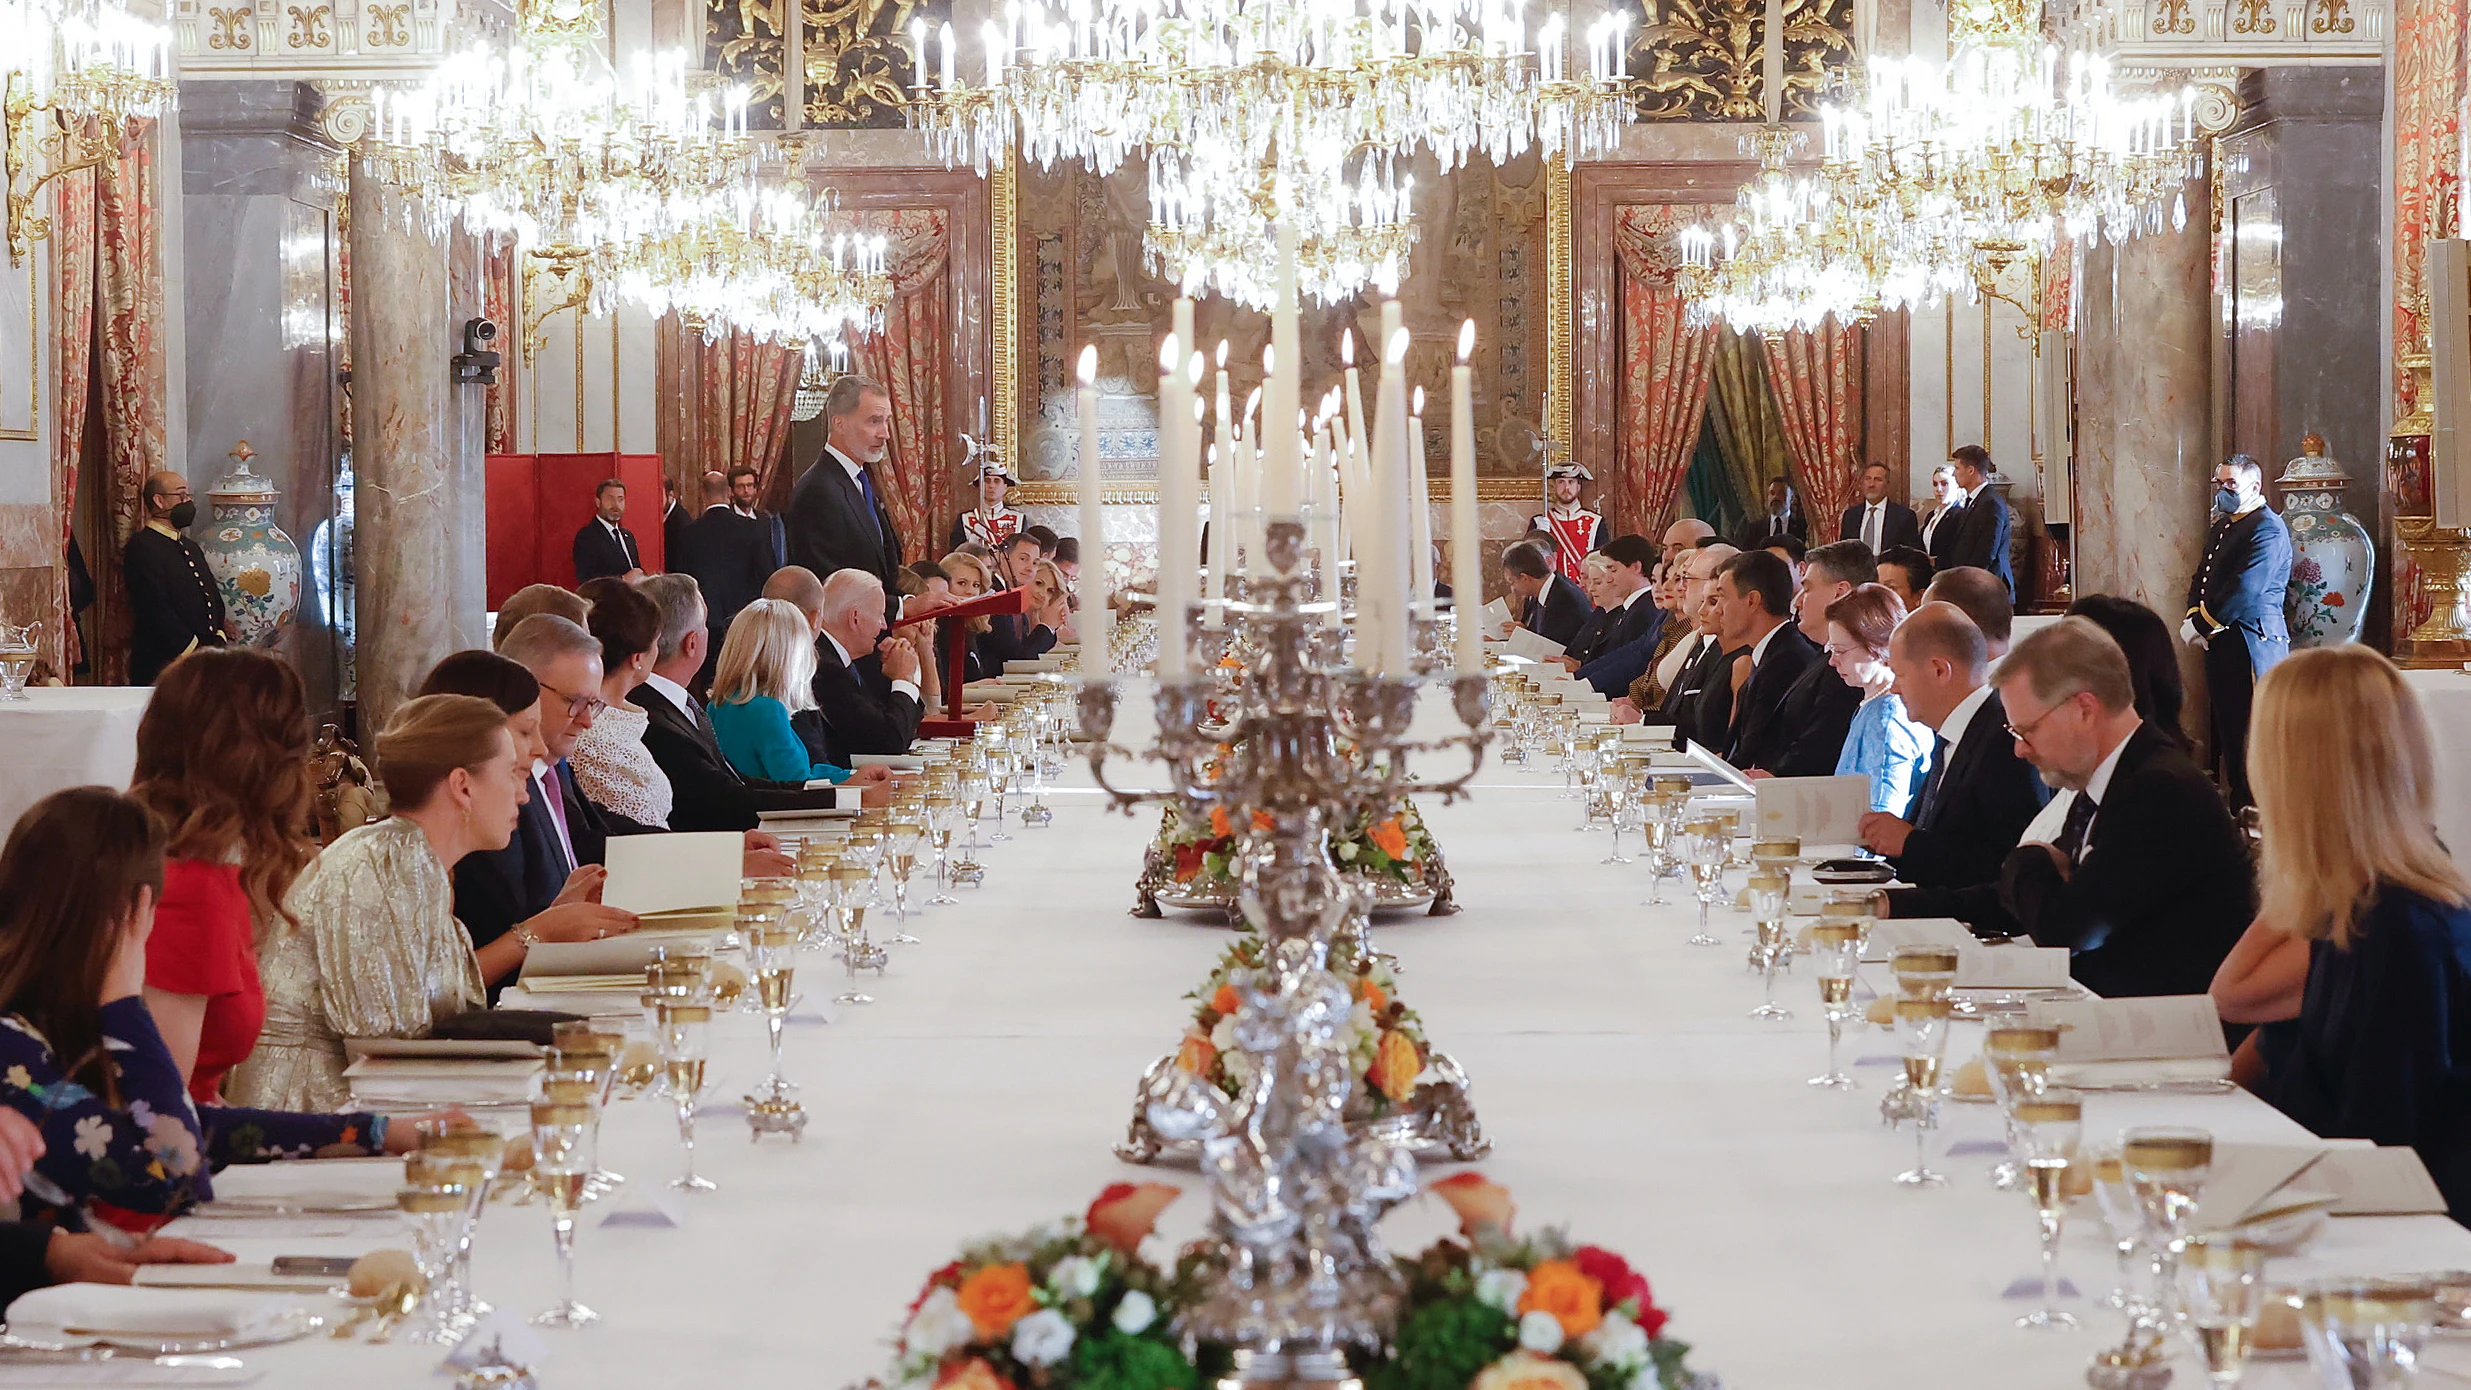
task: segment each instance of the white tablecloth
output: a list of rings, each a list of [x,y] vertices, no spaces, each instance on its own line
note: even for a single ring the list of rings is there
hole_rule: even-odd
[[[1860,1092],[1812,1093],[1826,1044],[1806,973],[1789,981],[1796,1019],[1776,1026],[1744,1017],[1759,993],[1738,948],[1690,948],[1683,909],[1642,910],[1639,870],[1600,866],[1605,837],[1573,833],[1576,811],[1537,776],[1491,773],[1471,803],[1424,809],[1457,877],[1462,916],[1384,920],[1378,940],[1403,961],[1402,995],[1467,1071],[1497,1153],[1480,1166],[1514,1191],[1524,1228],[1560,1223],[1632,1258],[1701,1365],[1741,1390],[2075,1389],[2090,1351],[2118,1333],[2118,1319],[2080,1300],[2085,1331],[2039,1336],[2009,1326],[2026,1307],[1999,1292],[2037,1267],[2030,1205],[1985,1183],[1986,1156],[1946,1159],[1958,1181],[1943,1191],[1904,1191],[1889,1180],[1912,1159],[1911,1139],[1878,1126],[1884,1033],[1847,1041]],[[1198,913],[1149,922],[1126,916],[1141,846],[1156,818],[1105,815],[1090,792],[1057,794],[1055,823],[992,848],[987,886],[913,922],[924,943],[900,951],[874,1005],[792,1030],[790,1071],[814,1120],[804,1142],[750,1145],[734,1115],[705,1120],[701,1167],[722,1189],[692,1200],[684,1229],[587,1228],[580,1241],[580,1295],[608,1317],[602,1327],[552,1334],[542,1386],[843,1385],[883,1370],[886,1339],[922,1280],[972,1237],[1080,1212],[1105,1183],[1148,1176],[1198,1188],[1191,1172],[1131,1169],[1110,1156],[1140,1072],[1176,1040],[1192,988],[1229,938]],[[2471,1266],[2471,1233],[2438,1217],[2345,1220],[2277,1273]],[[475,1269],[481,1295],[528,1314],[555,1296],[546,1210],[497,1206],[485,1218]],[[275,1385],[425,1386],[435,1353],[315,1340],[253,1354]],[[2298,1138],[2294,1125],[2247,1097],[2104,1096],[2093,1103],[2092,1133],[2168,1116],[2244,1139]],[[667,1111],[639,1101],[616,1108],[605,1128],[604,1162],[633,1177],[621,1204],[678,1171]],[[732,1098],[761,1075],[760,1027],[732,1017],[714,1054],[720,1095]],[[2108,1246],[2085,1220],[2066,1238],[2065,1272],[2094,1296],[2110,1286]],[[1429,1199],[1400,1210],[1385,1229],[1395,1250],[1417,1250],[1450,1224]],[[1953,1105],[1934,1148],[1996,1134],[1989,1107]],[[1207,1214],[1197,1191],[1168,1211],[1161,1237],[1191,1239]],[[1118,741],[1137,746],[1147,725],[1145,699],[1127,699]],[[2298,1374],[2282,1367],[2250,1377],[2257,1390],[2297,1390]],[[264,1254],[314,1251],[320,1242],[294,1239],[255,1248]],[[820,964],[800,977],[810,993],[838,988]]]
[[[2405,680],[2416,690],[2430,722],[2437,755],[2437,825],[2439,834],[2459,862],[2471,863],[2471,672],[2441,668],[2404,671]]]
[[[0,835],[35,801],[63,787],[94,783],[124,790],[134,769],[136,727],[152,692],[150,687],[28,687],[25,702],[0,702]]]

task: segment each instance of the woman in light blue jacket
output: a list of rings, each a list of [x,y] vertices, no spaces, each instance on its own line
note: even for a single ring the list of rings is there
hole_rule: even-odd
[[[785,600],[763,599],[750,604],[737,615],[724,639],[707,707],[722,753],[746,778],[791,783],[822,780],[840,784],[851,776],[850,769],[814,760],[790,721],[793,712],[814,707],[811,683],[817,659],[813,629],[798,608]]]
[[[1870,779],[1870,809],[1902,817],[1926,773],[1934,738],[1930,730],[1912,720],[1892,688],[1895,677],[1886,662],[1892,634],[1905,617],[1905,606],[1894,592],[1874,582],[1860,586],[1827,607],[1828,633],[1826,654],[1832,668],[1849,685],[1863,692],[1865,698],[1853,718],[1836,769],[1837,776],[1858,774]]]

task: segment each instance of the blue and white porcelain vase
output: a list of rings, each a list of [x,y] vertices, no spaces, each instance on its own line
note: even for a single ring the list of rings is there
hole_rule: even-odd
[[[248,464],[254,453],[244,439],[230,455],[236,466],[207,493],[214,513],[200,540],[209,568],[222,587],[228,613],[243,644],[265,646],[275,642],[283,622],[296,611],[302,593],[303,561],[296,543],[276,524],[274,513],[279,491],[270,480],[253,473]]]
[[[2294,649],[2345,644],[2358,639],[2366,618],[2367,601],[2375,572],[2375,547],[2367,528],[2342,506],[2342,495],[2350,475],[2326,455],[2323,437],[2310,432],[2303,440],[2303,455],[2290,461],[2277,481],[2283,493],[2283,516],[2292,534],[2293,564],[2286,599],[2286,617]]]

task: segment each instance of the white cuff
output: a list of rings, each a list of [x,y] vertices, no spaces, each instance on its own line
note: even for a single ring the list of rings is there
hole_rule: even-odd
[[[921,688],[916,682],[905,679],[895,679],[890,682],[890,689],[897,694],[906,694],[914,701],[924,704]]]

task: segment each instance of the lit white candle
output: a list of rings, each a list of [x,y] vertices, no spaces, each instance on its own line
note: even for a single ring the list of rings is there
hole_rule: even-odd
[[[1326,628],[1337,628],[1341,622],[1341,591],[1339,557],[1339,527],[1337,519],[1337,490],[1331,455],[1331,434],[1326,422],[1315,432],[1310,463],[1310,496],[1314,513],[1313,536],[1319,555],[1320,600],[1330,605],[1320,624]]]
[[[1403,365],[1408,337],[1400,322],[1400,306],[1393,299],[1382,304],[1383,372],[1379,385],[1368,474],[1373,516],[1361,540],[1371,542],[1372,556],[1358,570],[1359,613],[1363,615],[1360,638],[1370,638],[1371,669],[1382,675],[1403,676],[1410,673],[1407,557],[1410,535],[1408,511],[1412,500],[1406,390]]]
[[[1229,569],[1233,543],[1234,513],[1232,502],[1232,443],[1229,439],[1226,450],[1213,446],[1207,469],[1207,476],[1210,499],[1210,526],[1205,587],[1204,628],[1214,630],[1224,627],[1225,580]],[[1173,561],[1162,558],[1162,568]]]
[[[1084,671],[1092,676],[1106,673],[1110,617],[1105,576],[1105,536],[1098,424],[1098,393],[1095,386],[1097,351],[1094,344],[1083,348],[1078,365],[1079,480],[1078,495],[1082,555],[1077,584],[1080,605],[1078,623]]]
[[[1451,373],[1451,519],[1453,608],[1456,617],[1455,664],[1459,674],[1474,675],[1483,673],[1480,622],[1482,588],[1476,491],[1476,473],[1470,360],[1475,337],[1473,319],[1464,321],[1458,337],[1457,362]]]
[[[1341,350],[1349,453],[1360,463],[1369,447],[1359,372],[1354,363],[1355,334],[1351,328],[1342,340]]]
[[[1191,670],[1187,639],[1188,613],[1193,595],[1193,570],[1189,560],[1195,549],[1194,531],[1197,524],[1197,481],[1194,465],[1197,432],[1192,420],[1192,384],[1178,358],[1184,339],[1171,334],[1161,355],[1159,423],[1160,436],[1159,543],[1161,561],[1156,589],[1159,629],[1157,668],[1162,680],[1182,676]],[[1190,300],[1177,301],[1177,321],[1190,322]]]
[[[1412,600],[1417,614],[1429,614],[1434,596],[1429,491],[1422,423],[1423,389],[1419,386],[1413,390],[1409,423],[1411,480],[1409,565]]]
[[[1260,423],[1256,413],[1265,391],[1257,386],[1247,397],[1236,438],[1233,474],[1237,516],[1236,539],[1239,566],[1247,577],[1259,577],[1264,570],[1260,457]]]

